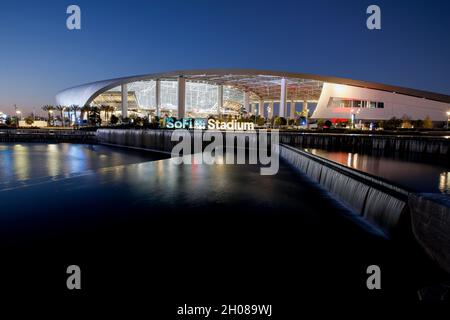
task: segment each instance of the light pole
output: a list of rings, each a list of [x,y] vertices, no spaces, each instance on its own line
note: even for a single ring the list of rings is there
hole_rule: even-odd
[[[52,126],[54,125],[53,114],[53,110],[49,110],[49,118],[50,116],[49,122],[51,125]]]
[[[354,129],[355,127],[355,118],[356,118],[355,116],[354,109],[351,109],[351,128]]]
[[[450,115],[450,111],[447,111],[447,129],[449,129]]]
[[[18,129],[19,125],[19,121],[21,120],[21,111],[16,109],[18,108],[15,105],[16,113],[16,126]]]

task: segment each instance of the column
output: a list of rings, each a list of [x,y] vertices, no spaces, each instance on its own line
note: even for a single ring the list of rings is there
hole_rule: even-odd
[[[293,100],[291,100],[290,111],[290,119],[295,119],[295,101]]]
[[[185,117],[185,96],[186,86],[186,82],[185,78],[181,77],[178,77],[178,113],[177,118],[180,119]]]
[[[260,99],[258,107],[259,111],[258,109],[258,115],[263,118],[264,118],[264,100],[262,99]]]
[[[221,110],[223,109],[223,85],[218,85],[218,101],[217,103],[218,107],[217,114],[220,118],[221,114]]]
[[[161,80],[157,79],[155,85],[155,96],[156,112],[156,116],[158,117],[162,116],[160,115],[161,99],[160,95],[161,91],[160,88],[161,86],[160,81]]]
[[[268,118],[271,119],[273,117],[274,111],[274,101],[271,101],[269,104],[269,106],[270,110],[268,114]]]
[[[286,104],[287,86],[287,82],[285,78],[282,78],[281,81],[280,103],[279,117],[285,117]]]
[[[249,107],[250,101],[250,96],[249,92],[244,92],[244,102],[243,106],[245,111],[249,112],[250,110],[250,105]]]
[[[303,117],[304,115],[307,119],[308,115],[308,103],[305,99],[305,101],[303,101],[303,105],[302,109]]]
[[[305,101],[303,101],[302,114],[305,118],[306,120],[306,124],[308,124],[308,103],[305,99]]]
[[[122,116],[122,120],[126,118],[128,118],[128,88],[127,84],[123,84],[121,87],[121,93],[122,104],[121,108]]]

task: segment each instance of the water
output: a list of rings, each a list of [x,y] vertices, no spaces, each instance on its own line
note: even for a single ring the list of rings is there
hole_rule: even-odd
[[[290,167],[282,163],[276,176],[261,176],[259,165],[177,165],[170,159],[159,160],[158,155],[111,147],[82,145],[1,144],[2,179],[15,179],[24,182],[13,188],[0,190],[0,253],[2,257],[0,274],[8,274],[1,286],[10,293],[17,289],[19,295],[36,291],[41,296],[43,288],[55,294],[67,294],[65,272],[69,264],[79,264],[86,275],[82,294],[140,298],[137,293],[144,289],[150,294],[157,307],[165,301],[204,301],[214,299],[222,303],[231,297],[244,301],[250,296],[259,301],[286,301],[279,310],[295,308],[300,297],[292,293],[294,288],[311,300],[371,298],[364,285],[367,276],[365,272],[369,264],[380,264],[383,269],[383,298],[417,299],[416,291],[429,283],[440,283],[443,276],[413,242],[399,245],[366,230],[354,221],[351,214],[303,176],[296,175]],[[60,179],[46,179],[57,175],[68,175]],[[42,183],[27,183],[44,177]]]
[[[421,159],[421,162],[404,159],[397,157],[387,157],[340,151],[329,151],[318,149],[303,149],[315,155],[316,155],[361,171],[384,178],[396,184],[416,192],[439,193],[450,194],[450,165],[430,159],[431,158]]]
[[[63,143],[54,144],[34,143],[0,143],[0,185],[12,184],[33,179],[53,178],[58,176],[78,174],[88,171],[102,168],[154,160],[164,158],[160,154],[144,152],[133,150],[126,150],[119,148],[113,148],[100,145],[77,144]]]

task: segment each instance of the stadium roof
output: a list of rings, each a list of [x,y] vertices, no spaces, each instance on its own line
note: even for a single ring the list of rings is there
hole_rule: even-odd
[[[176,71],[132,76],[100,81],[79,85],[59,92],[56,97],[57,104],[66,105],[83,105],[88,104],[98,95],[120,85],[137,81],[162,80],[175,80],[179,77],[183,77],[190,81],[231,86],[250,93],[251,99],[276,100],[280,98],[280,84],[282,77],[287,79],[287,99],[292,100],[318,100],[322,90],[323,82],[354,86],[390,92],[442,102],[450,103],[450,96],[442,94],[390,85],[342,78],[299,73],[246,69],[208,69],[206,70],[198,70]]]

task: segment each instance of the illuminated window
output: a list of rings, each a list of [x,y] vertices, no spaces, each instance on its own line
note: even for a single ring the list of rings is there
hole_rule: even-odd
[[[212,114],[218,114],[218,85],[198,82],[187,81],[185,101],[186,115],[189,117],[206,117]],[[140,116],[156,115],[156,80],[147,80],[128,83],[128,110],[133,113]],[[178,102],[178,82],[175,80],[160,80],[161,115],[177,116]],[[229,86],[223,86],[223,107],[219,114],[228,115],[239,115],[243,106],[244,95],[243,91],[237,89]],[[113,107],[116,111],[120,111],[122,103],[121,86],[117,86],[99,95],[90,103],[97,106],[106,105]]]
[[[384,103],[382,102],[377,102],[364,100],[360,100],[343,98],[338,98],[332,97],[329,102],[328,107],[333,108],[367,108],[371,109],[380,108],[384,108]]]

